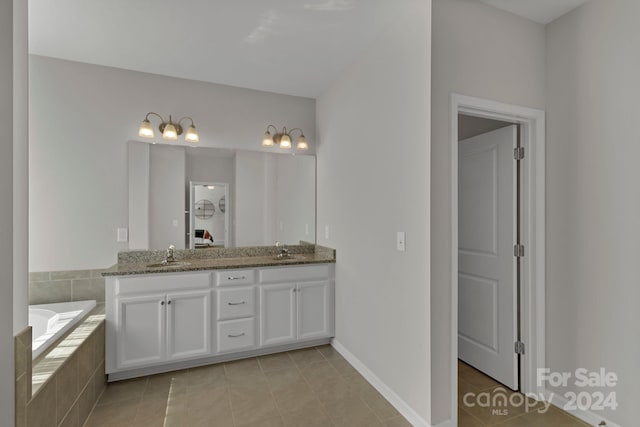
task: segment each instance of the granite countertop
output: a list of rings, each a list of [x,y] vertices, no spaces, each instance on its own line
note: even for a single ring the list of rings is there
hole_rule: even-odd
[[[213,257],[198,257],[194,258],[189,256],[192,252],[186,251],[176,251],[176,265],[169,265],[161,267],[149,267],[150,264],[158,263],[162,260],[157,258],[158,251],[150,252],[151,258],[141,251],[128,258],[124,256],[119,257],[119,263],[102,272],[102,276],[115,276],[197,271],[225,269],[248,268],[297,265],[336,263],[335,250],[327,248],[313,246],[313,250],[292,251],[290,258],[276,259],[272,250],[262,254],[260,250],[246,251],[239,255],[238,250],[230,250],[229,254],[234,256],[224,257],[224,250],[216,252]]]

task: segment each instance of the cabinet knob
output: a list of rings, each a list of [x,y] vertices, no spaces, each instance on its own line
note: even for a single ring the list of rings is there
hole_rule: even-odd
[[[169,305],[173,302],[170,300],[166,303]]]
[[[165,301],[164,300],[160,302],[160,305],[164,306],[165,305]]]

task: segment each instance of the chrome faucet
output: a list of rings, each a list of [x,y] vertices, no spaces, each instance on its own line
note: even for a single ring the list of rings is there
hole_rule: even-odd
[[[174,257],[175,246],[171,244],[168,248],[166,252],[165,263],[170,263],[175,262],[175,255]]]
[[[284,246],[286,245],[282,244],[278,241],[277,240],[275,244],[276,248],[280,248],[281,245],[281,247],[280,251],[278,255],[278,258],[288,258],[289,256],[289,250]]]

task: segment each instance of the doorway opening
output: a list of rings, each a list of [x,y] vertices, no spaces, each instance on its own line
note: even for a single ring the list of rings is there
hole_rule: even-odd
[[[530,395],[542,393],[536,382],[537,370],[545,366],[544,353],[544,199],[545,116],[544,111],[454,94],[451,99],[451,249],[451,325],[451,343],[452,419],[455,425],[458,420],[458,357],[483,371],[511,389]]]

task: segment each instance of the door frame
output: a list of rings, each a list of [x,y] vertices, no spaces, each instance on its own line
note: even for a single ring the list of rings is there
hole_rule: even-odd
[[[451,385],[451,417],[454,425],[457,425],[458,343],[458,114],[503,121],[521,125],[521,145],[525,150],[525,157],[521,164],[521,190],[520,194],[521,212],[521,242],[525,247],[525,255],[521,260],[520,278],[521,338],[525,345],[525,355],[521,358],[520,369],[520,386],[522,393],[539,395],[544,389],[537,385],[537,371],[545,366],[545,143],[545,111],[473,97],[453,93],[450,100],[450,124],[451,174],[450,178],[451,214]]]

